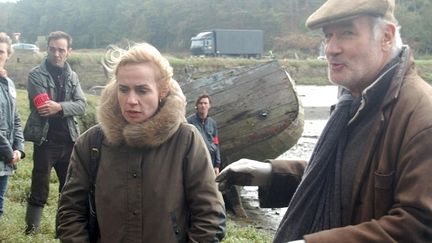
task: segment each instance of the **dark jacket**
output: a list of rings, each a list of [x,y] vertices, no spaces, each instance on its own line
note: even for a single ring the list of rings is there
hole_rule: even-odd
[[[211,156],[212,160],[213,166],[219,168],[221,164],[218,133],[217,124],[215,120],[208,116],[204,121],[197,114],[193,114],[187,118],[187,121],[195,126],[200,132],[204,139]]]
[[[364,133],[365,152],[360,155],[354,177],[351,198],[352,205],[343,209],[345,215],[349,215],[351,224],[349,226],[322,231],[303,236],[307,242],[432,242],[432,236],[432,139],[432,88],[417,75],[412,56],[407,47],[399,63],[383,101],[379,105],[378,116],[371,118],[372,129]],[[280,206],[287,206],[303,172],[304,165],[298,161],[272,161],[273,168],[272,187],[260,189],[262,203],[267,206],[272,206],[274,202]],[[347,148],[353,148],[348,140]],[[351,122],[355,122],[355,116]]]
[[[22,154],[22,159],[24,156],[24,141],[19,114],[17,113],[16,92],[14,84],[8,77],[0,77],[0,118],[1,116],[0,125],[0,176],[9,175],[13,174],[16,167],[8,163],[12,160],[13,152],[15,150],[19,150]]]
[[[185,110],[185,98],[178,87],[171,91],[159,112],[149,120],[140,124],[128,124],[121,115],[117,99],[117,87],[109,84],[101,96],[102,103],[98,114],[105,137],[102,145],[100,163],[96,183],[96,200],[97,216],[101,232],[101,242],[217,242],[224,236],[225,216],[223,200],[217,188],[209,155],[201,136],[195,127],[186,123],[184,116]],[[87,193],[89,188],[88,172],[89,168],[90,137],[94,135],[94,129],[90,129],[77,140],[71,159],[68,177],[60,199],[59,216],[59,238],[65,242],[88,242],[85,222]]]
[[[56,100],[52,97],[57,97],[57,92],[55,82],[47,70],[46,63],[46,59],[44,59],[40,65],[32,69],[29,74],[27,88],[29,100],[30,114],[27,120],[24,132],[25,140],[33,142],[38,145],[39,145],[46,141],[49,128],[48,118],[42,117],[39,114],[33,102],[34,97],[42,93],[47,93],[51,99]],[[65,64],[65,101],[59,102],[63,109],[61,113],[57,115],[67,118],[67,124],[72,141],[75,141],[78,137],[80,133],[78,125],[75,116],[80,116],[85,114],[86,106],[86,101],[85,96],[81,88],[77,74],[72,70],[67,62]]]

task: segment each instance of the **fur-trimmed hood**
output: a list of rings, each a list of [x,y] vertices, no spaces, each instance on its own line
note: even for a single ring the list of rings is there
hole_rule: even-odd
[[[156,114],[145,122],[137,124],[130,124],[122,117],[117,95],[118,85],[114,82],[109,83],[102,93],[100,100],[101,103],[97,112],[97,118],[101,125],[104,133],[109,143],[116,145],[126,144],[132,147],[156,147],[168,140],[177,130],[182,122],[186,122],[185,116],[186,100],[184,95],[177,81],[171,78],[169,90],[169,94],[162,101]]]

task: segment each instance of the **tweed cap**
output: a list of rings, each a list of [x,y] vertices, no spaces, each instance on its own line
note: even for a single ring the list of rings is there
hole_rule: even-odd
[[[390,21],[396,23],[396,20],[394,16],[395,0],[327,0],[324,4],[311,15],[308,18],[306,22],[306,26],[311,29],[316,29],[328,24],[342,21],[357,17],[363,15],[381,16]]]

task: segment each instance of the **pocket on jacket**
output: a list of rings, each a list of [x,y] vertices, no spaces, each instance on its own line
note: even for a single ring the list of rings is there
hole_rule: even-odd
[[[394,188],[393,184],[394,178],[394,171],[386,173],[375,171],[374,174],[375,183],[374,184],[375,189],[374,193],[375,201],[375,218],[378,218],[387,214],[388,211],[391,207],[393,203],[393,194]]]
[[[27,122],[24,129],[24,135],[25,141],[29,141],[37,143],[40,143],[43,135],[43,127],[40,125],[31,124],[31,122]]]
[[[185,233],[181,227],[179,226],[176,214],[174,213],[176,212],[170,212],[170,216],[171,224],[175,237],[179,243],[187,242]]]

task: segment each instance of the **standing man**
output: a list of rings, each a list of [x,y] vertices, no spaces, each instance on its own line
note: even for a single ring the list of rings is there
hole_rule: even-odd
[[[51,169],[53,166],[59,179],[59,193],[64,185],[70,157],[74,143],[79,135],[79,128],[75,116],[85,115],[86,101],[77,75],[66,61],[71,52],[72,37],[68,34],[60,31],[56,31],[49,34],[47,41],[47,56],[40,65],[32,69],[29,74],[27,87],[31,111],[24,130],[25,140],[33,142],[34,146],[33,158],[34,162],[32,174],[31,190],[27,205],[26,220],[27,227],[25,231],[26,234],[34,233],[39,227],[43,208],[47,201],[49,190],[49,181]]]
[[[214,170],[216,176],[219,175],[221,164],[218,133],[217,124],[215,120],[208,116],[211,105],[211,101],[210,96],[206,94],[201,94],[197,99],[195,103],[195,108],[197,112],[187,118],[188,122],[196,127],[200,132],[206,144],[211,157],[212,162]],[[236,216],[241,217],[248,217],[242,205],[238,191],[236,187],[233,186],[226,190],[223,194],[226,209],[232,211]]]
[[[6,62],[12,54],[12,50],[11,46],[12,42],[10,38],[6,33],[0,32],[0,118],[1,116],[0,125],[0,219],[3,214],[4,198],[7,188],[9,175],[13,175],[16,169],[16,165],[21,159],[25,157],[24,148],[24,140],[21,125],[20,117],[17,111],[16,96],[16,92],[14,84],[12,80],[8,78],[6,70],[4,68]]]
[[[263,207],[289,206],[277,231],[274,242],[296,241],[309,243],[318,242],[432,242],[432,89],[417,73],[410,48],[402,45],[397,22],[393,14],[395,5],[394,0],[328,0],[307,19],[306,26],[312,29],[321,28],[325,38],[325,52],[328,63],[328,76],[333,83],[343,87],[342,94],[317,144],[307,167],[300,161],[271,161],[264,163],[245,159],[230,165],[222,171],[218,178],[222,191],[228,184],[259,185],[260,203]]]
[[[210,153],[215,175],[218,175],[221,164],[219,145],[219,140],[218,133],[217,124],[215,120],[208,116],[209,111],[211,107],[211,100],[208,94],[203,94],[198,97],[195,104],[196,113],[188,117],[187,120],[189,123],[194,125],[200,132],[207,146],[209,153]]]

